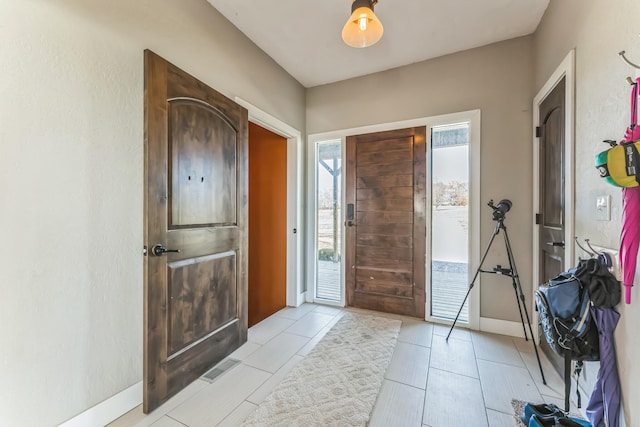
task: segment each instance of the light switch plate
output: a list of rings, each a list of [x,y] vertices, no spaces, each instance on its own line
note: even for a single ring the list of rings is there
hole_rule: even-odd
[[[596,197],[595,206],[595,219],[602,221],[611,221],[611,195],[600,195]]]

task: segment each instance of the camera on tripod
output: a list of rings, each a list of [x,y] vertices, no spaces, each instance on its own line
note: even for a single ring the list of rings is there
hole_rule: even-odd
[[[507,228],[504,222],[506,213],[512,208],[512,201],[504,199],[496,204],[491,199],[487,205],[493,209],[493,220],[498,222],[495,228],[485,251],[481,258],[480,262],[474,276],[470,283],[464,298],[447,336],[446,339],[447,342],[457,322],[461,312],[473,287],[480,273],[491,273],[506,276],[511,278],[512,283],[523,329],[524,338],[528,341],[528,334],[531,339],[538,363],[543,384],[547,384],[544,374],[533,332],[525,300],[525,296],[521,285],[509,239],[507,233]],[[482,268],[494,240],[501,230],[503,231],[504,241],[509,264],[508,268],[503,268],[500,264],[491,270],[485,270]],[[525,319],[528,326],[529,335],[525,326]]]
[[[510,210],[512,206],[512,202],[510,200],[506,199],[501,200],[497,205],[494,205],[492,198],[487,205],[493,209],[493,215],[492,217],[494,221],[504,221],[506,213]]]

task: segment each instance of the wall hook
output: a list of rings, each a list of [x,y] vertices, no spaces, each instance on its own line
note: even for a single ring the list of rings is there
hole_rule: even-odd
[[[618,53],[621,58],[628,64],[637,69],[640,69],[640,65],[638,65],[632,62],[625,56],[626,52],[625,50],[622,51]]]
[[[597,251],[593,251],[585,248],[579,243],[579,239],[577,235],[575,238],[575,242],[578,247],[586,253],[590,255],[592,257],[597,257]],[[585,239],[585,241],[589,246],[590,249],[594,249],[588,244],[588,241],[590,239]]]

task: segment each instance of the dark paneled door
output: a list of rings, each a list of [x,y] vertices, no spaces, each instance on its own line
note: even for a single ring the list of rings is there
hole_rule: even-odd
[[[346,290],[347,304],[351,306],[424,318],[425,312],[426,168],[425,134],[427,129],[422,127],[346,137],[346,226],[345,240],[346,246]]]
[[[539,198],[540,204],[539,233],[539,277],[542,282],[554,277],[564,270],[565,202],[564,185],[565,181],[565,101],[565,79],[563,78],[539,106],[540,127],[539,150]],[[554,352],[548,345],[545,339],[541,339],[541,347],[559,373],[563,371],[563,359]]]
[[[144,313],[144,413],[150,412],[202,374],[247,340],[247,111],[233,102],[150,51],[145,51],[145,240],[149,252],[145,260]],[[162,247],[171,251],[163,253]]]

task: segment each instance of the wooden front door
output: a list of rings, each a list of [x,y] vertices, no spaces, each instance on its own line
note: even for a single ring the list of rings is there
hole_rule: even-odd
[[[247,111],[233,102],[150,51],[145,51],[145,222],[144,237],[148,252],[145,258],[144,311],[144,413],[150,412],[221,360],[247,340]]]
[[[539,198],[540,202],[539,227],[539,279],[544,282],[556,276],[564,270],[565,202],[564,186],[565,168],[565,79],[563,78],[539,106],[540,127],[539,150]],[[541,347],[551,361],[558,372],[562,373],[564,368],[563,361],[548,345],[543,337],[541,341]]]
[[[425,127],[346,137],[346,226],[346,290],[347,304],[351,306],[423,318],[425,314],[426,169]]]

